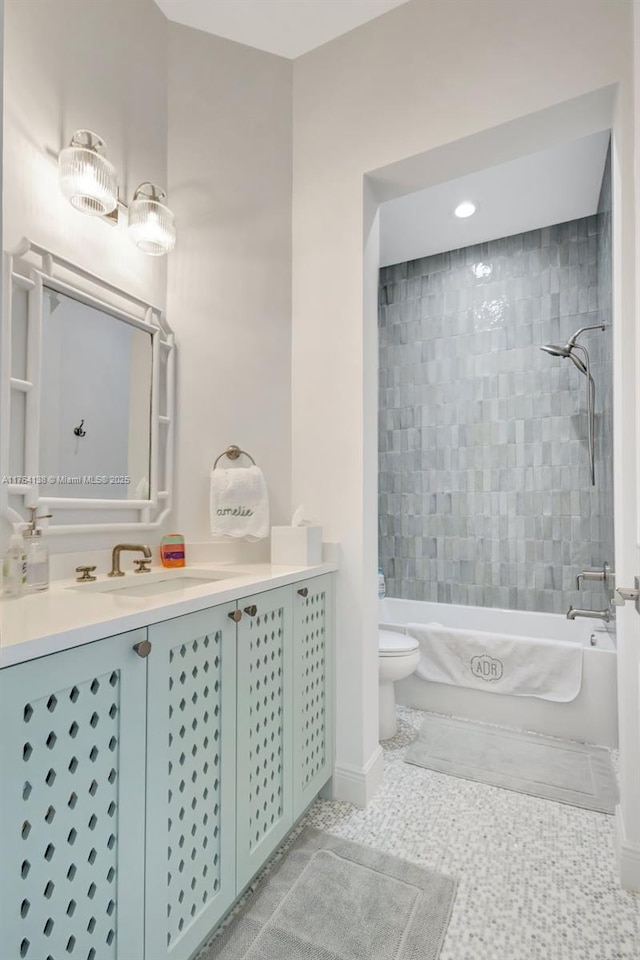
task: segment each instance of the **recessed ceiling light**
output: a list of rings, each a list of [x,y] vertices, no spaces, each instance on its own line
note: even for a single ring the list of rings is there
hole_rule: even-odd
[[[456,217],[461,218],[467,218],[473,215],[476,211],[476,206],[473,202],[469,201],[464,201],[456,207],[454,212]]]

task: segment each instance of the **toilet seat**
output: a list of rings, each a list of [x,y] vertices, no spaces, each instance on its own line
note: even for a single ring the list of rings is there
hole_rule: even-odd
[[[419,646],[418,641],[411,637],[405,634],[383,629],[379,629],[379,657],[398,657],[409,656],[415,652]]]

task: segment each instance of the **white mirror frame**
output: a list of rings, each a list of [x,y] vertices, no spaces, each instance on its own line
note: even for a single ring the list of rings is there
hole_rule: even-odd
[[[104,514],[104,520],[88,522],[41,523],[50,535],[159,529],[170,513],[173,471],[175,371],[175,338],[161,310],[25,238],[14,251],[4,255],[3,312],[0,334],[0,473],[4,482],[0,483],[0,514],[11,523],[25,522],[25,518],[10,504],[10,497],[22,498],[24,508],[35,507],[40,514],[51,513],[56,517],[68,510]],[[152,374],[149,500],[66,498],[45,495],[33,478],[40,477],[40,396],[42,373],[42,341],[43,295],[45,288],[52,289],[96,308],[149,333],[152,339]],[[26,355],[26,379],[22,380],[12,376],[12,322],[13,293],[16,288],[26,289],[28,296]],[[19,483],[5,482],[10,478],[11,424],[10,416],[11,394],[16,391],[26,394],[24,425],[24,476]],[[165,489],[158,489],[161,431],[165,432],[163,473]],[[108,522],[114,511],[131,512],[139,517],[131,522]],[[167,408],[159,410],[161,386]],[[167,356],[164,371],[160,361],[161,351]]]

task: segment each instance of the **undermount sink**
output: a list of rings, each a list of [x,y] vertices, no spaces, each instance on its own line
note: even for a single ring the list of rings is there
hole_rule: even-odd
[[[121,596],[134,597],[150,597],[187,589],[231,578],[238,575],[236,573],[216,571],[189,571],[182,569],[178,570],[135,575],[86,583],[79,583],[67,588],[88,593],[116,593]]]

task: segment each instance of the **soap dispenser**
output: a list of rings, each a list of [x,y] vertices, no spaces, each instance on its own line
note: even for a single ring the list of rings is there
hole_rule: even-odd
[[[32,516],[24,536],[26,560],[26,581],[25,592],[30,593],[46,590],[49,586],[49,553],[48,546],[42,535],[42,531],[37,524],[38,520],[50,518],[52,514],[36,516],[36,508],[29,508]]]
[[[8,551],[3,560],[3,597],[8,598],[21,597],[26,585],[26,564],[25,545],[20,525],[14,523]]]

